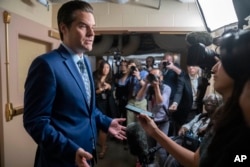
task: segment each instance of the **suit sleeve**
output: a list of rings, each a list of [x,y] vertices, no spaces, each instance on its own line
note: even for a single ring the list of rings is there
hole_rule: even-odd
[[[183,95],[184,85],[185,87],[184,74],[185,76],[184,72],[180,72],[182,73],[178,76],[177,87],[177,89],[175,94],[174,97],[173,102],[175,102],[179,105]]]

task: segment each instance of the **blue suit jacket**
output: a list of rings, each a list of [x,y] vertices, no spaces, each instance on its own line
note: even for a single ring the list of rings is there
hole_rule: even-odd
[[[90,107],[87,104],[86,93],[83,81],[77,67],[68,51],[61,45],[59,48],[49,53],[37,57],[32,63],[30,67],[25,85],[24,108],[23,120],[24,126],[27,131],[38,145],[35,162],[35,166],[48,167],[48,166],[55,167],[68,167],[75,166],[75,154],[78,148],[81,147],[92,154],[95,147],[97,136],[97,128],[107,131],[111,121],[111,119],[102,114],[96,107],[95,102],[95,90],[89,61],[85,58],[86,63],[91,82],[91,90],[92,94]]]

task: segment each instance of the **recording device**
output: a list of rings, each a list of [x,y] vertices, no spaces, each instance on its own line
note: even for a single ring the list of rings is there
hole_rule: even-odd
[[[114,49],[108,52],[111,53],[113,55],[115,62],[116,66],[119,67],[122,60],[121,54],[123,53],[117,48]]]
[[[153,113],[150,112],[142,109],[134,106],[130,104],[127,104],[125,107],[126,109],[131,111],[137,114],[144,114],[150,117],[150,118],[154,118]]]
[[[134,71],[137,71],[137,68],[135,66],[131,66],[130,69],[130,75],[133,75]]]
[[[189,45],[190,45],[188,49],[187,61],[187,65],[190,66],[198,66],[204,70],[208,72],[210,72],[212,68],[216,63],[215,57],[219,57],[219,55],[214,51],[205,47],[212,44],[213,40],[212,36],[209,33],[205,32],[193,32],[188,34],[187,33],[186,40]]]
[[[146,166],[155,165],[153,164],[154,160],[154,156],[155,152],[159,150],[161,147],[162,146],[157,146],[150,148],[149,144],[148,143],[148,138],[145,131],[138,122],[133,122],[127,125],[126,133],[128,144],[129,149],[131,153],[132,154],[138,157],[139,161],[142,166]]]
[[[168,65],[170,65],[170,62],[163,62],[163,64],[162,62],[163,68],[167,68]]]
[[[188,50],[187,61],[187,65],[192,66],[198,66],[203,69],[207,69],[211,70],[214,65],[216,64],[216,60],[215,57],[219,57],[219,55],[214,51],[210,49],[205,47],[205,45],[201,43],[199,43],[192,45]]]
[[[196,44],[201,43],[206,46],[208,46],[212,44],[213,42],[213,37],[207,32],[205,32],[201,31],[203,32],[197,31],[199,32],[191,32],[187,34],[185,39],[187,43],[191,46]]]
[[[121,60],[121,56],[119,54],[115,53],[114,58],[116,66],[120,66]]]
[[[127,125],[126,133],[128,144],[131,154],[135,155],[136,156],[141,156],[139,157],[147,156],[148,152],[148,145],[146,133],[139,123],[135,122],[133,122]]]
[[[153,74],[150,73],[146,76],[148,77],[146,78],[149,83],[153,83],[154,81],[158,81],[158,77]]]

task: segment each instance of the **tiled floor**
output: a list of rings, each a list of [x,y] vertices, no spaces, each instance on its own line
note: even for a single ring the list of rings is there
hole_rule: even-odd
[[[113,139],[109,139],[107,144],[108,148],[106,152],[105,157],[102,159],[98,159],[98,161],[96,167],[135,167],[136,165],[136,157],[132,155],[128,149],[124,149],[124,146],[122,142],[121,141],[117,141]]]

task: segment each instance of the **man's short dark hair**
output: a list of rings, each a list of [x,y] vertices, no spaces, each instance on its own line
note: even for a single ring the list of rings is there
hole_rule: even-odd
[[[63,40],[63,35],[60,29],[60,25],[61,23],[65,24],[69,29],[72,23],[75,19],[74,11],[79,10],[85,12],[92,13],[93,15],[93,7],[88,3],[84,1],[70,1],[68,2],[63,4],[58,11],[57,18],[57,22],[60,35],[61,40]]]
[[[146,59],[146,60],[151,59],[152,60],[152,64],[156,63],[155,62],[155,58],[152,56],[148,56]]]

